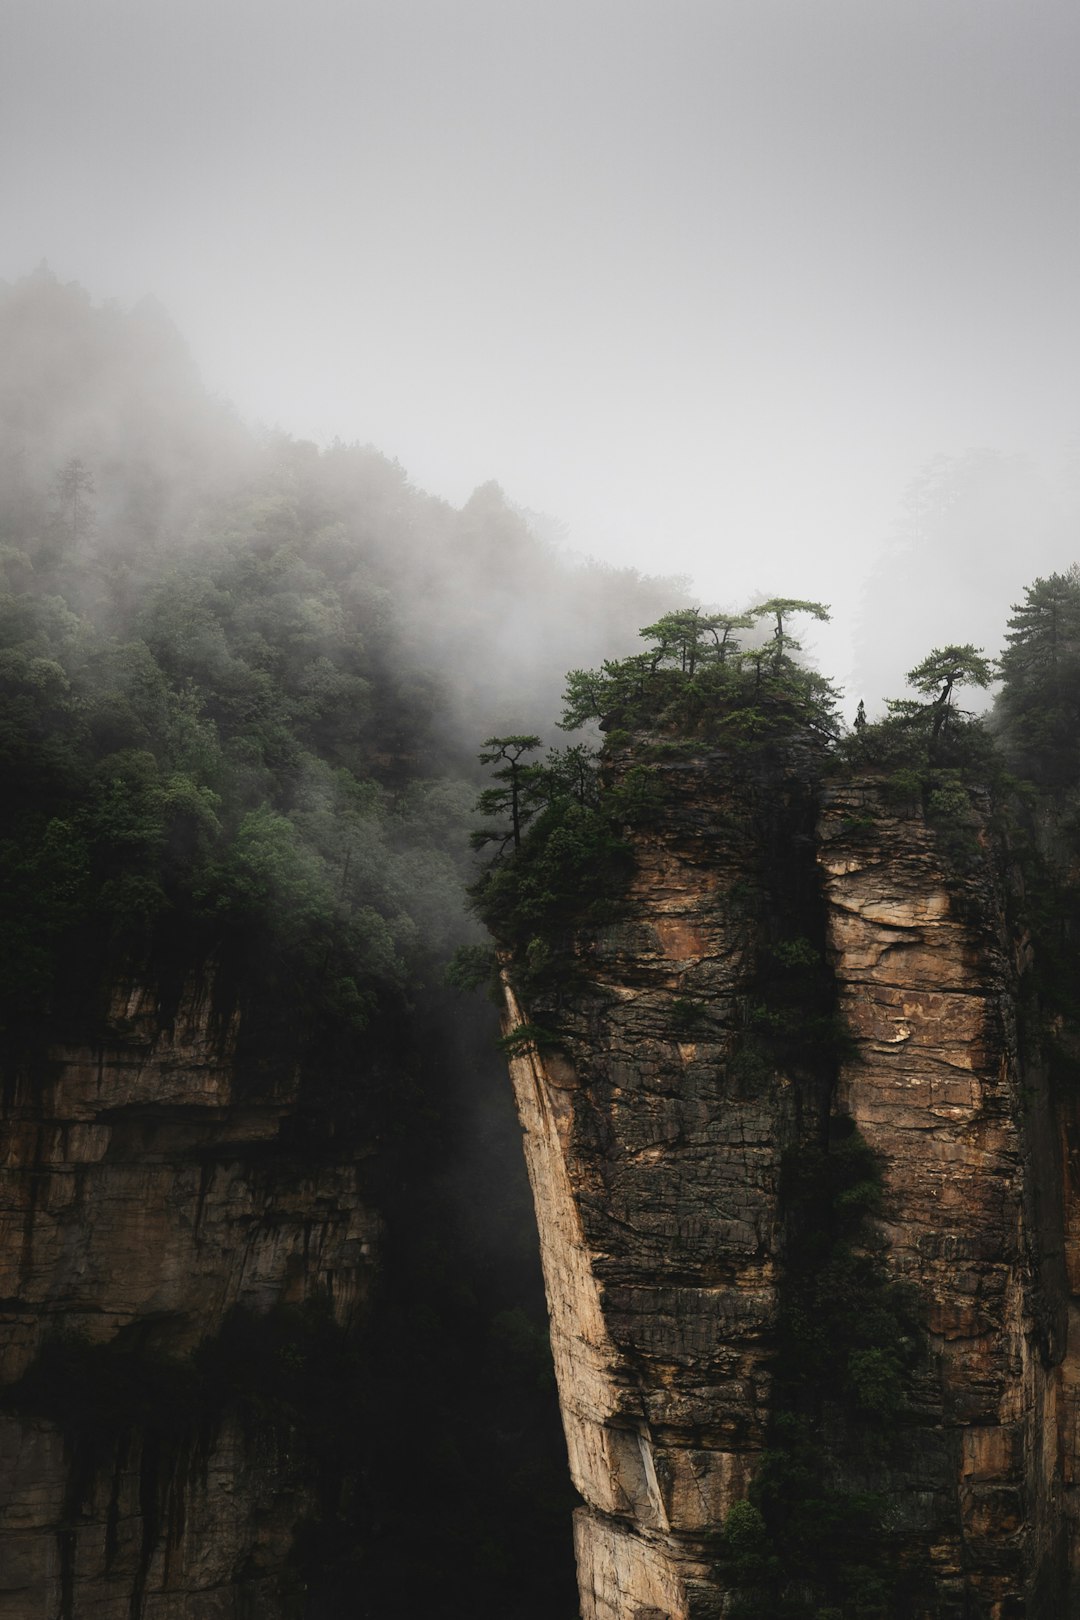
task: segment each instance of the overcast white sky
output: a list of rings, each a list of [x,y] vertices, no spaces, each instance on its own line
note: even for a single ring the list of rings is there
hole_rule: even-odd
[[[1075,0],[210,0],[2,0],[0,7],[0,276],[12,280],[46,257],[56,274],[126,303],[153,292],[173,314],[209,383],[245,415],[314,439],[370,441],[402,462],[415,482],[457,502],[491,477],[518,503],[564,521],[569,545],[653,571],[690,573],[703,597],[733,604],[757,588],[833,600],[842,621],[826,659],[841,675],[860,575],[894,522],[903,488],[932,454],[985,446],[1051,456],[1078,440],[1080,237],[1080,7]]]

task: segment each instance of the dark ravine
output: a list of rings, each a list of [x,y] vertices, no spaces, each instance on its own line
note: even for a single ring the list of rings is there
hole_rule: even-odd
[[[851,1435],[851,1420],[825,1407],[816,1419],[821,1474],[835,1489],[867,1493],[882,1504],[878,1556],[887,1601],[859,1611],[910,1620],[1064,1616],[1076,1612],[1073,1480],[1076,1463],[1074,1110],[1051,1093],[1037,1044],[1016,1034],[1032,949],[1007,900],[1020,881],[986,795],[973,790],[961,829],[965,859],[914,804],[894,805],[880,776],[825,777],[819,755],[789,744],[728,755],[640,736],[610,751],[610,773],[646,759],[662,790],[652,824],[633,830],[634,874],[617,924],[579,928],[570,943],[575,971],[558,990],[532,987],[512,959],[506,971],[507,1031],[525,1023],[558,1033],[558,1045],[516,1053],[511,1066],[540,1228],[560,1394],[574,1480],[584,1499],[576,1527],[583,1620],[697,1620],[740,1610],[721,1532],[732,1506],[753,1496],[766,1448],[775,1444],[777,1354],[789,1286],[783,1157],[829,1145],[829,1120],[852,1121],[883,1170],[874,1252],[913,1305],[922,1341],[908,1356],[901,1411],[888,1431]],[[828,968],[804,989],[803,1040],[792,1039],[780,962],[817,953]]]
[[[471,1009],[429,990],[409,1026],[379,1031],[364,1064],[345,1074],[305,1075],[284,1046],[275,1065],[243,1033],[257,1006],[224,1009],[206,972],[166,999],[152,980],[119,987],[99,1039],[55,1044],[9,1066],[0,1136],[0,1213],[4,1222],[0,1405],[0,1617],[13,1620],[369,1620],[438,1606],[452,1565],[479,1612],[529,1617],[573,1603],[570,1509],[525,1184],[490,1008]],[[438,1506],[417,1543],[417,1477]],[[484,1193],[465,1201],[458,1183],[468,1169]],[[475,1115],[487,1083],[497,1094],[478,1130]],[[517,1570],[543,1560],[532,1589],[523,1589]]]

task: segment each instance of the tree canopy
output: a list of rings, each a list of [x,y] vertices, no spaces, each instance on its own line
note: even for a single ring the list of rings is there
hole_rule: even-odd
[[[970,711],[960,707],[955,696],[965,685],[985,690],[997,677],[996,664],[972,644],[951,644],[932,651],[907,673],[906,680],[922,698],[887,699],[887,718],[872,724],[867,722],[864,705],[860,704],[853,733],[840,745],[840,756],[849,762],[880,768],[959,768],[971,765],[988,769],[993,747],[985,725]]]
[[[985,689],[996,679],[994,663],[970,643],[935,649],[906,675],[907,683],[931,699],[931,703],[908,710],[914,717],[919,716],[928,723],[932,743],[958,718],[966,713],[955,706],[953,694],[956,688],[967,685]],[[898,710],[901,705],[894,703],[891,707]]]
[[[479,848],[496,841],[502,851],[509,845],[520,848],[523,831],[536,812],[542,792],[541,774],[535,765],[525,762],[525,756],[535,751],[541,744],[540,736],[527,734],[488,738],[478,759],[484,765],[501,767],[493,772],[496,786],[485,789],[477,803],[477,810],[489,820],[499,818],[499,825],[476,830],[471,836],[473,847]]]
[[[1080,780],[1080,568],[1075,566],[1066,572],[1038,579],[1025,590],[1023,601],[1013,607],[1000,660],[1003,685],[995,709],[995,719],[1003,746],[1017,768],[1037,780],[1062,785]]]
[[[799,663],[793,655],[801,649],[786,624],[796,614],[827,621],[829,612],[822,603],[774,597],[738,615],[690,607],[666,614],[639,632],[650,645],[645,652],[604,664],[600,670],[572,670],[568,676],[561,726],[570,731],[596,719],[603,729],[654,727],[749,744],[801,727],[822,737],[836,736],[839,726],[836,709],[838,694],[823,676]],[[754,641],[752,631],[761,620],[774,621],[770,639]]]

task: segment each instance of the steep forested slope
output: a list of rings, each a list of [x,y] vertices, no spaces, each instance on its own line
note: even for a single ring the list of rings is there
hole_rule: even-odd
[[[463,903],[478,739],[508,723],[549,727],[564,669],[632,645],[637,625],[671,603],[672,587],[558,557],[490,484],[458,511],[412,488],[403,469],[372,449],[253,437],[201,390],[179,339],[158,309],[104,310],[42,271],[0,296],[0,752],[6,789],[0,811],[0,962],[7,1161],[0,1211],[14,1265],[6,1281],[6,1534],[13,1537],[0,1613],[73,1615],[92,1601],[109,1614],[284,1612],[542,1614],[572,1609],[566,1492],[527,1196],[487,1007],[458,1000],[442,983],[452,949],[478,936]],[[244,1508],[222,1523],[207,1478],[219,1473]]]

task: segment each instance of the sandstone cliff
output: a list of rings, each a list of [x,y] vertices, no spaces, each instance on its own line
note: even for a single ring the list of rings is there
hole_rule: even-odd
[[[0,1615],[6,1620],[76,1620],[82,1616],[182,1620],[281,1615],[297,1581],[288,1559],[299,1523],[317,1507],[319,1486],[287,1421],[253,1415],[224,1377],[212,1399],[185,1374],[192,1353],[225,1342],[237,1320],[265,1321],[272,1307],[316,1301],[342,1326],[350,1324],[367,1297],[379,1241],[379,1221],[366,1203],[355,1154],[300,1153],[289,1144],[297,1090],[286,1082],[260,1094],[240,1091],[235,1060],[237,1020],[215,1021],[206,987],[190,984],[166,1026],[150,991],[135,985],[117,994],[101,1044],[57,1047],[7,1077],[0,1158],[0,1243],[3,1406],[0,1410]],[[38,1358],[59,1346],[49,1378]]]
[[[1072,1614],[1070,1496],[1076,1453],[1075,1345],[1069,1350],[1073,1200],[1067,1181],[1073,1130],[1056,1122],[1036,1052],[1020,1053],[1015,1015],[1024,955],[1011,938],[1003,904],[1010,870],[977,795],[963,817],[964,861],[912,805],[890,806],[875,779],[826,784],[812,750],[782,747],[742,756],[675,750],[637,739],[633,757],[646,757],[660,796],[652,821],[633,831],[634,869],[618,923],[579,929],[571,944],[575,970],[560,990],[530,984],[525,962],[508,963],[506,1027],[549,1031],[510,1062],[540,1226],[556,1366],[573,1479],[583,1498],[576,1535],[583,1620],[695,1620],[730,1610],[732,1569],[720,1532],[732,1505],[745,1498],[775,1437],[777,1359],[791,1305],[796,1242],[782,1164],[828,1145],[831,1121],[851,1119],[881,1164],[885,1187],[867,1258],[913,1299],[921,1342],[911,1353],[899,1416],[877,1437],[828,1402],[813,1417],[818,1467],[831,1488],[870,1493],[883,1504],[878,1552],[891,1594],[886,1612],[915,1620]],[[828,1043],[820,980],[803,1010],[806,1038],[759,1039],[785,1024],[768,999],[776,963],[802,954],[827,963],[838,1038]],[[624,746],[608,764],[617,778],[632,754]]]

